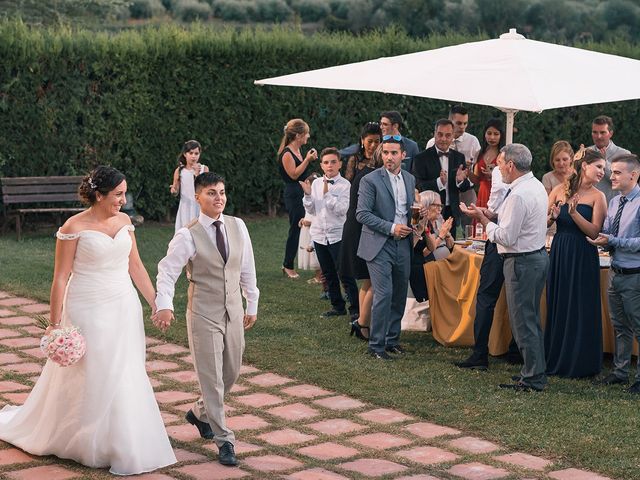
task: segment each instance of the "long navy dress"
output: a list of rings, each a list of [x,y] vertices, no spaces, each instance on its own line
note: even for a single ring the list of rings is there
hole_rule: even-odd
[[[557,232],[554,237],[550,254],[550,265],[547,282],[547,316],[544,341],[548,375],[575,378],[594,376],[600,372],[602,367],[602,337],[599,260],[596,247],[587,242],[585,235],[574,222],[568,212],[568,206],[564,204],[557,219]],[[593,210],[590,205],[578,204],[576,209],[586,219],[591,221]]]

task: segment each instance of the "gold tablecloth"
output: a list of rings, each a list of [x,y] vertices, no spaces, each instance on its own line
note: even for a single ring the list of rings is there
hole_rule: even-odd
[[[474,342],[473,324],[475,315],[476,294],[480,279],[480,269],[483,257],[457,245],[451,254],[445,259],[435,262],[426,263],[424,267],[430,303],[430,313],[434,338],[444,346],[473,346]],[[493,355],[500,355],[507,352],[511,336],[505,293],[503,287],[496,305],[489,341],[489,352]],[[603,350],[610,353],[614,351],[615,334],[611,325],[608,308],[607,291],[609,280],[609,268],[600,268],[600,278],[603,338]],[[541,320],[543,327],[546,320],[546,295],[544,290],[541,297]],[[634,340],[634,354],[638,355],[638,345]]]

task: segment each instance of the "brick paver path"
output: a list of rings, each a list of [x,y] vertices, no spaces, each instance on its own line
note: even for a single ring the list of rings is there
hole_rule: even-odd
[[[374,406],[360,400],[247,365],[243,366],[240,380],[227,398],[228,425],[236,432],[240,465],[234,469],[217,464],[217,449],[213,443],[200,438],[196,429],[183,419],[198,391],[188,349],[148,337],[147,367],[179,464],[155,472],[135,477],[142,480],[229,479],[236,478],[255,479],[328,480],[378,478],[398,480],[443,480],[458,479],[477,480],[512,479],[607,480],[602,475],[554,464],[554,460],[511,451],[500,445],[446,426],[432,424],[398,411]],[[0,291],[0,406],[23,403],[37,378],[44,360],[36,347],[41,332],[34,328],[34,315],[48,312],[45,305]],[[50,480],[114,478],[105,470],[96,470],[53,457],[34,457],[0,441],[0,478],[20,480],[36,479]]]

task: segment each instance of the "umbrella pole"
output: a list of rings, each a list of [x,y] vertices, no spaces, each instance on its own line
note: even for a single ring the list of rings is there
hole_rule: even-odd
[[[506,127],[505,131],[506,135],[506,145],[513,143],[513,136],[514,120],[517,110],[511,109],[502,109],[506,114]]]

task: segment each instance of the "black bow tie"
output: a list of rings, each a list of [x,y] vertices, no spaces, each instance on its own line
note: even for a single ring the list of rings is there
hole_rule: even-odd
[[[438,156],[444,156],[448,157],[448,152],[446,152],[438,151]]]
[[[334,184],[335,182],[335,180],[325,179],[324,180],[325,182],[330,184]]]

